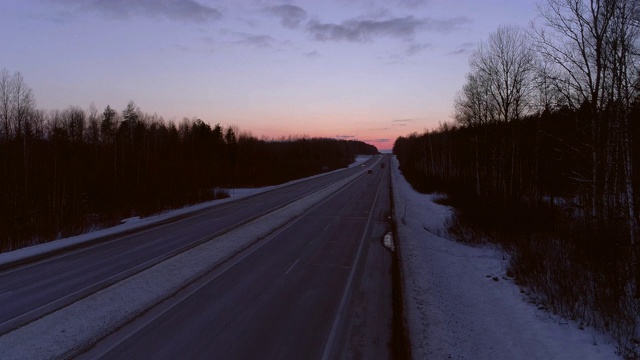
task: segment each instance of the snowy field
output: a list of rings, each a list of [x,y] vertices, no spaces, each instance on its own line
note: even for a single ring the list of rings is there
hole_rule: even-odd
[[[405,311],[414,359],[619,359],[613,346],[605,340],[606,336],[588,328],[580,331],[578,324],[555,316],[528,303],[518,287],[505,274],[508,262],[505,254],[495,248],[466,246],[444,238],[445,231],[444,222],[451,214],[450,208],[433,202],[433,195],[417,194],[399,172],[397,159],[392,157],[392,172],[395,208],[398,225],[398,242],[404,282]]]

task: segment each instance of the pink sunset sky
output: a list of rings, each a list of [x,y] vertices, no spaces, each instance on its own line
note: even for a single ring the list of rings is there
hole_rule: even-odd
[[[302,135],[363,140],[383,150],[390,149],[398,136],[431,129],[452,118],[454,94],[463,86],[469,56],[478,43],[503,24],[527,26],[536,16],[536,0],[326,0],[322,1],[218,0],[3,0],[0,4],[0,42],[4,45],[0,57],[0,69],[21,73],[33,90],[39,109],[63,109],[70,105],[87,108],[93,103],[101,111],[108,105],[121,112],[132,99],[143,112],[156,113],[170,121],[180,121],[184,118],[199,118],[212,125],[235,126],[256,136],[273,138]]]

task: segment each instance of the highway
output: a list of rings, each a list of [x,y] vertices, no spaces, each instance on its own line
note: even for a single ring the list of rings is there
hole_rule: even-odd
[[[287,359],[392,358],[392,280],[391,271],[392,253],[382,246],[383,235],[390,230],[388,171],[375,166],[372,174],[364,174],[274,233],[235,256],[183,290],[101,341],[79,358],[129,359],[137,358],[172,359],[179,358],[200,359]]]
[[[0,273],[0,335],[6,333],[130,276],[237,227],[338,181],[364,171],[362,167],[355,167],[293,184],[249,197],[222,204],[145,229],[135,232],[107,238],[80,248],[53,254],[47,257],[4,269]],[[368,163],[374,162],[378,158],[371,158]]]

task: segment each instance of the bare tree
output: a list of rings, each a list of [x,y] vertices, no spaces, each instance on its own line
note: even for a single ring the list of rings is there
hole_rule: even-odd
[[[98,119],[98,111],[94,103],[91,103],[88,110],[88,115],[87,119],[88,121],[88,125],[86,129],[87,134],[86,134],[85,138],[87,138],[90,144],[92,144],[97,150],[97,147],[100,142],[100,123]]]
[[[587,102],[590,110],[591,122],[591,203],[588,213],[592,219],[600,219],[604,202],[603,196],[604,190],[601,167],[603,155],[601,151],[602,117],[607,101],[605,89],[609,64],[606,54],[605,42],[614,14],[613,0],[547,0],[546,4],[539,5],[538,11],[545,27],[534,27],[537,40],[537,49],[546,60],[555,67],[553,80],[569,104],[576,108]]]
[[[535,75],[533,80],[534,84],[533,94],[535,99],[532,107],[539,112],[550,111],[568,103],[563,96],[563,91],[558,89],[559,83],[552,80],[557,77],[554,74],[554,66],[547,61],[547,59],[537,59],[535,70]]]
[[[553,67],[552,78],[569,104],[576,108],[584,104],[588,105],[590,120],[590,141],[588,145],[591,163],[589,208],[585,210],[585,216],[594,227],[610,226],[621,219],[627,223],[629,241],[634,249],[631,262],[635,262],[636,297],[640,297],[640,247],[638,243],[638,221],[636,212],[634,175],[629,113],[639,83],[638,48],[640,17],[640,3],[636,0],[548,0],[538,8],[544,27],[534,27],[538,50]]]
[[[467,80],[462,89],[456,96],[454,100],[455,118],[458,123],[465,126],[473,126],[486,124],[495,121],[497,116],[495,105],[491,97],[490,83],[486,76],[482,76],[482,74],[476,72],[467,74]]]
[[[629,119],[629,114],[635,91],[636,86],[639,82],[640,78],[638,74],[640,70],[637,63],[637,44],[639,37],[639,28],[640,4],[636,1],[616,1],[614,5],[615,14],[606,40],[607,52],[611,66],[611,84],[612,88],[610,92],[611,102],[616,104],[615,111],[616,134],[619,138],[624,174],[624,184],[625,204],[627,211],[627,219],[629,223],[630,237],[632,244],[636,242],[638,226],[637,219],[635,215],[632,150],[629,133],[631,131]]]
[[[486,124],[492,122],[502,122],[507,123],[521,119],[531,108],[533,93],[533,80],[535,76],[535,58],[528,36],[521,28],[510,26],[502,26],[485,41],[481,43],[470,59],[471,72],[467,76],[467,81],[455,101],[455,116],[458,123],[469,126]],[[488,172],[496,175],[491,177],[493,184],[484,190],[507,196],[515,196],[515,173],[516,169],[515,158],[516,145],[514,139],[508,144],[496,144],[495,149],[479,149],[480,140],[477,133],[475,137],[475,182],[476,195],[480,196],[483,190],[479,174]],[[493,161],[482,161],[487,156],[492,157]],[[482,166],[489,168],[484,172]]]
[[[6,142],[14,136],[20,137],[24,135],[31,115],[35,109],[35,100],[31,89],[25,82],[21,74],[18,72],[12,75],[4,68],[0,73],[0,121],[2,124],[2,131]]]
[[[564,84],[557,89],[564,89],[564,95],[570,103],[578,107],[585,100],[589,101],[594,113],[605,107],[603,90],[605,86],[607,66],[607,60],[605,54],[605,38],[613,17],[612,0],[547,0],[545,4],[539,5],[538,11],[545,27],[534,27],[537,43],[537,51],[547,59],[550,64],[554,64],[556,68],[554,80]]]
[[[590,114],[591,150],[591,201],[588,213],[592,219],[602,221],[604,208],[616,205],[616,191],[622,190],[626,197],[627,214],[633,241],[637,227],[633,199],[631,149],[628,135],[629,127],[628,116],[638,78],[636,42],[638,38],[639,5],[637,0],[548,0],[538,7],[543,27],[534,27],[537,49],[552,67],[547,75],[571,107],[577,108],[587,103]],[[625,184],[625,189],[617,189],[614,180],[621,163]]]
[[[85,132],[86,122],[86,115],[85,111],[81,108],[76,106],[70,106],[65,110],[63,115],[65,119],[65,127],[67,130],[71,141],[78,143],[81,143],[83,140],[83,136]]]
[[[487,42],[482,42],[470,61],[471,67],[477,75],[489,82],[489,93],[496,107],[498,120],[507,122],[520,119],[528,109],[530,102],[531,89],[530,84],[534,74],[534,54],[527,35],[522,29],[512,26],[501,26],[495,33],[491,34]]]
[[[11,136],[11,126],[10,119],[11,115],[12,91],[12,81],[11,76],[6,68],[0,71],[0,121],[2,126],[1,130],[5,141],[8,141]]]
[[[35,109],[35,100],[31,89],[25,82],[21,74],[19,72],[14,74],[12,81],[12,90],[13,94],[12,109],[14,124],[14,131],[15,135],[21,137],[27,135],[24,133],[31,114]]]

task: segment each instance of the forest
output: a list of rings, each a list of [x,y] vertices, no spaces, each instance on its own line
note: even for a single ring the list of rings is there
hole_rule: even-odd
[[[436,130],[397,138],[393,150],[399,160],[402,172],[418,191],[442,193],[440,201],[454,206],[456,213],[448,225],[451,237],[469,243],[496,243],[510,259],[507,273],[538,306],[584,325],[594,326],[610,334],[624,358],[638,358],[640,306],[640,255],[638,218],[640,151],[640,76],[638,44],[640,27],[640,4],[636,1],[610,0],[547,0],[540,3],[538,20],[528,29],[502,25],[470,55],[466,81],[454,100],[454,122],[441,124]]]
[[[42,110],[36,108],[34,95],[20,74],[3,69],[0,73],[0,219],[0,251],[7,251],[116,224],[123,218],[149,215],[173,208],[226,196],[224,188],[268,186],[345,167],[354,161],[357,154],[378,154],[376,147],[359,141],[309,137],[274,139],[259,139],[233,126],[224,128],[218,124],[213,127],[198,119],[185,119],[177,124],[143,112],[131,101],[120,113],[108,105],[101,113],[92,104],[87,111],[74,105],[62,110]]]

